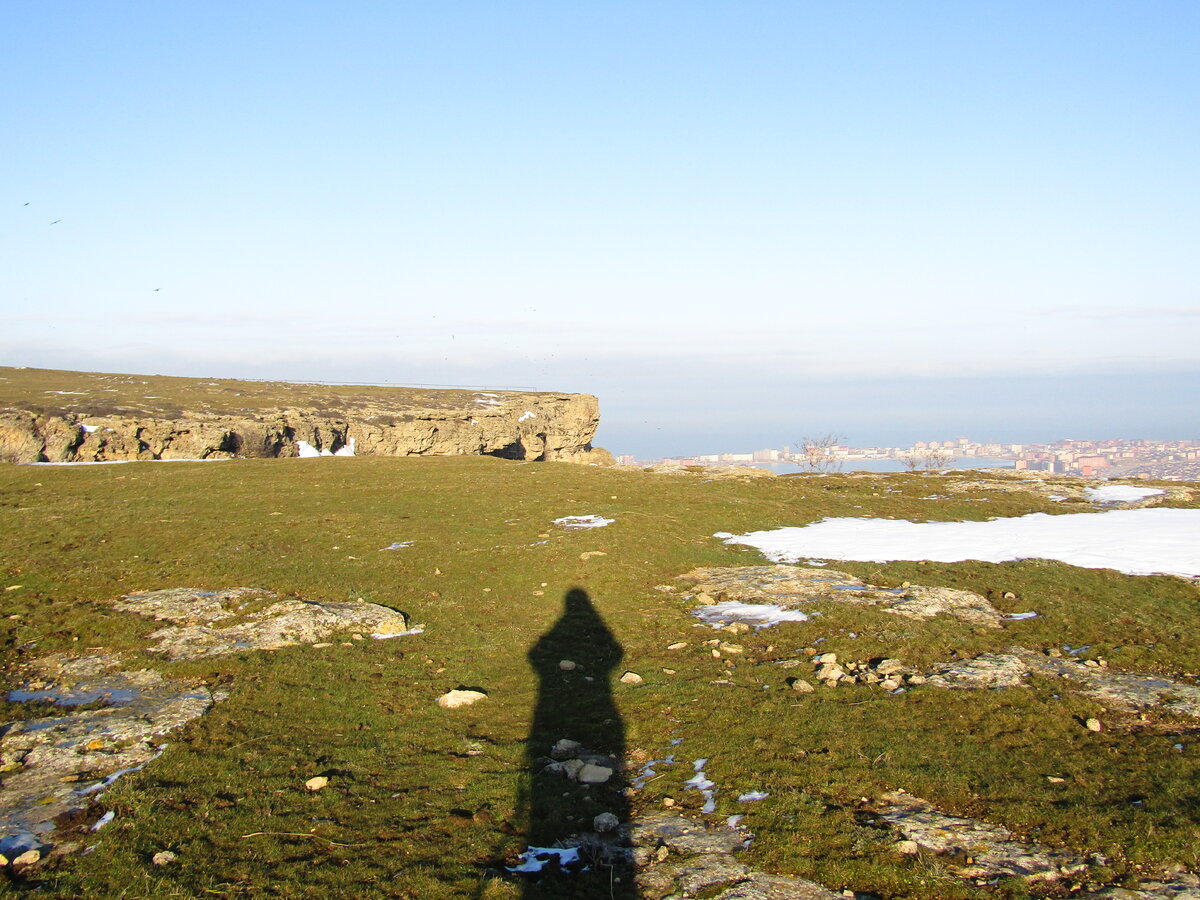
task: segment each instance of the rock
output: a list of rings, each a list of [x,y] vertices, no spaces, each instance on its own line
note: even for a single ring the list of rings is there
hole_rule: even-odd
[[[146,766],[160,754],[165,735],[209,711],[215,699],[206,686],[191,681],[167,679],[153,670],[122,670],[119,656],[97,654],[79,657],[55,654],[25,664],[23,689],[36,688],[33,698],[56,702],[65,708],[52,716],[9,723],[0,739],[0,770],[5,771],[0,797],[0,836],[39,835],[37,841],[19,842],[20,851],[53,845],[54,820],[84,811],[98,790],[127,772]],[[6,854],[16,853],[19,845],[5,839]]]
[[[272,592],[251,588],[234,588],[212,591],[183,588],[175,588],[127,595],[114,603],[115,608],[171,623],[149,635],[158,642],[150,649],[172,660],[196,659],[252,650],[266,650],[301,644],[316,644],[337,631],[360,629],[383,637],[406,633],[408,622],[402,613],[384,606],[363,602],[313,602],[297,599],[277,600]],[[235,623],[223,627],[224,620]]]
[[[566,760],[576,758],[581,750],[581,744],[577,741],[563,738],[557,741],[551,750],[551,757],[556,760]]]
[[[841,679],[845,676],[844,670],[835,663],[824,663],[818,667],[815,673],[815,677],[821,681],[831,681],[835,682]]]
[[[1093,668],[1074,659],[1054,657],[1022,648],[1010,648],[1009,652],[1018,656],[1033,672],[1050,677],[1066,678],[1078,683],[1082,693],[1097,700],[1107,707],[1130,709],[1153,707],[1181,715],[1200,718],[1200,686],[1178,682],[1155,675],[1119,672],[1106,667]]]
[[[558,665],[560,670],[565,671],[572,671],[576,669],[577,665],[574,661],[567,659],[562,659]]]
[[[41,860],[41,851],[37,849],[31,849],[22,853],[12,860],[13,867],[20,867],[33,865],[37,863]]]
[[[600,784],[605,783],[612,777],[614,770],[610,767],[589,763],[585,763],[579,770],[575,779],[581,783],[590,784]]]
[[[901,686],[901,682],[894,678],[887,678],[880,681],[879,685],[882,689],[890,691],[896,690]]]
[[[569,780],[578,780],[579,773],[585,765],[583,761],[576,758],[572,758],[562,762],[561,767],[562,772]]]
[[[587,560],[595,557],[606,556],[608,553],[601,551],[587,551],[580,554],[579,557],[582,560]]]
[[[925,676],[920,674],[911,674],[904,677],[907,684],[916,686],[924,684],[928,681]]]
[[[152,856],[151,861],[154,866],[163,866],[168,865],[177,859],[176,853],[167,850],[157,852]]]
[[[437,700],[437,704],[444,709],[455,709],[473,704],[487,697],[487,694],[481,691],[470,689],[454,689],[441,696]]]
[[[807,681],[800,678],[792,678],[788,680],[789,685],[793,691],[803,694],[813,693],[816,689]]]
[[[1014,654],[984,653],[965,661],[942,664],[936,668],[936,674],[928,678],[927,683],[938,687],[960,689],[986,689],[1022,686],[1029,670],[1024,661]]]
[[[816,657],[815,662],[819,664],[835,664],[839,661],[836,653],[829,652],[820,655]]]
[[[892,847],[896,852],[907,855],[915,855],[919,853],[920,847],[915,841],[909,840],[900,840]]]
[[[717,895],[715,900],[841,900],[845,895],[833,892],[816,883],[797,877],[770,875],[763,873],[754,873],[751,878]]]
[[[777,565],[771,566],[721,567],[697,568],[679,577],[692,582],[699,592],[710,598],[706,603],[711,604],[717,595],[725,601],[777,604],[787,609],[795,609],[819,601],[878,607],[881,611],[910,618],[927,619],[940,615],[949,615],[970,623],[992,628],[1001,628],[1002,616],[986,598],[972,592],[947,588],[912,585],[899,589],[878,587],[865,583],[846,573],[828,569]]]
[[[946,867],[965,877],[1012,876],[1051,881],[1085,870],[1086,865],[1082,859],[1066,851],[1018,841],[1005,828],[978,820],[944,814],[926,801],[903,792],[894,792],[882,796],[875,811],[882,820],[900,833],[902,838],[943,857]]]
[[[10,861],[4,854],[0,853],[0,868],[8,866]]]
[[[1087,730],[1094,732],[1099,732],[1103,730],[1103,726],[1099,719],[1093,717],[1087,719],[1085,723]]]
[[[668,645],[666,649],[671,651],[683,649],[687,647],[689,643],[680,641],[682,642],[675,642],[669,645]]]
[[[300,441],[325,454],[350,446],[361,456],[488,455],[527,460],[554,460],[611,466],[611,454],[591,445],[599,419],[598,401],[591,395],[502,391],[492,392],[438,391],[383,387],[349,388],[272,384],[267,391],[277,396],[256,408],[250,398],[264,395],[262,383],[182,379],[170,379],[162,394],[181,382],[204,406],[184,412],[152,403],[143,386],[128,388],[114,375],[41,371],[43,376],[76,389],[58,397],[50,410],[42,391],[0,413],[0,455],[18,462],[298,456]]]
[[[740,645],[722,642],[718,645],[721,652],[727,654],[740,654],[744,653],[744,647]]]
[[[630,671],[626,671],[619,679],[621,683],[632,685],[639,685],[644,683],[644,679],[637,673]]]
[[[902,672],[904,668],[903,664],[900,660],[887,658],[880,661],[874,667],[874,671],[881,676],[887,676]]]
[[[703,822],[697,822],[682,816],[669,813],[659,813],[644,817],[635,822],[631,830],[631,839],[637,844],[653,848],[666,847],[675,852],[686,855],[705,853],[732,853],[742,848],[748,838],[746,833],[727,826],[708,829]]]
[[[593,830],[598,833],[602,834],[616,832],[620,826],[620,822],[617,816],[610,812],[604,812],[595,816],[593,820]]]
[[[304,785],[307,790],[311,792],[316,792],[321,790],[327,786],[329,782],[328,778],[324,776],[317,776],[307,780]]]

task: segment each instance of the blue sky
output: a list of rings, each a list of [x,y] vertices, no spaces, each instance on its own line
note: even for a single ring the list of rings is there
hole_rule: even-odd
[[[604,446],[645,456],[773,447],[833,429],[862,445],[956,436],[1025,440],[1096,436],[1196,437],[1200,400],[1200,6],[1193,2],[497,3],[45,3],[14,0],[0,7],[0,316],[0,360],[9,364],[189,375],[515,386],[599,394]]]

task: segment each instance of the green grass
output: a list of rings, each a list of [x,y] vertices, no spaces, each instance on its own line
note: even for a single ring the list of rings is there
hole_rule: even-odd
[[[358,459],[0,468],[0,587],[22,586],[1,594],[0,645],[6,665],[55,651],[102,647],[124,651],[133,663],[232,686],[232,697],[177,734],[162,758],[108,790],[101,803],[118,812],[95,853],[48,864],[6,890],[69,897],[519,897],[523,887],[488,874],[524,848],[531,784],[527,756],[540,686],[526,654],[560,617],[568,590],[582,588],[624,651],[611,688],[629,759],[662,757],[676,736],[684,758],[709,757],[721,816],[743,811],[757,839],[745,857],[760,868],[890,897],[945,898],[1026,895],[1018,883],[985,889],[949,876],[935,861],[901,857],[861,813],[860,798],[901,787],[959,814],[980,816],[1038,840],[1108,857],[1114,879],[1135,874],[1138,866],[1200,865],[1195,726],[1158,715],[1116,717],[1058,683],[1035,679],[1030,689],[964,693],[915,690],[893,697],[863,686],[796,696],[776,662],[815,642],[852,660],[894,655],[916,666],[1010,646],[1090,645],[1116,667],[1175,675],[1200,672],[1200,592],[1179,578],[1136,578],[1047,562],[836,564],[878,584],[921,583],[979,590],[1005,611],[1037,610],[1042,617],[987,631],[944,618],[922,623],[864,608],[827,604],[816,618],[733,638],[747,649],[732,671],[711,656],[683,601],[653,588],[697,566],[760,564],[758,553],[718,542],[710,535],[801,524],[840,514],[971,520],[1062,509],[1033,493],[967,494],[936,502],[916,499],[942,490],[952,475],[721,480],[475,458]],[[298,648],[171,664],[143,651],[157,623],[111,609],[111,600],[138,589],[256,587],[313,600],[365,599],[397,608],[429,628],[422,636],[317,649]],[[691,765],[654,781],[631,800],[635,812],[660,809],[664,797],[697,812],[700,798],[679,788]],[[489,699],[454,713],[437,708],[434,698],[459,684],[485,687]],[[567,533],[550,524],[560,516],[594,513],[617,519],[605,529]],[[580,878],[544,896],[609,896],[607,884]],[[590,821],[591,802],[572,795],[554,815]],[[1136,726],[1093,734],[1077,722],[1091,715]],[[738,810],[732,798],[751,788],[770,791],[770,799]],[[0,723],[36,712],[18,704],[0,704]],[[180,855],[174,866],[154,867],[148,858],[164,848]],[[302,785],[316,773],[330,776],[330,786],[314,795]],[[626,667],[644,675],[642,687],[614,683]],[[404,550],[380,552],[395,540],[415,542]]]

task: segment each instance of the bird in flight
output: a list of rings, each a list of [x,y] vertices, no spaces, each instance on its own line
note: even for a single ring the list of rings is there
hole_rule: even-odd
[[[48,224],[54,225],[52,224],[57,224],[63,220],[61,219],[57,219]]]

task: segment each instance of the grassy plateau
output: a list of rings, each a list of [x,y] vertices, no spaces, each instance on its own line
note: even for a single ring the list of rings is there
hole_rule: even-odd
[[[739,812],[756,838],[741,858],[763,871],[804,876],[831,888],[893,898],[1069,896],[1078,884],[979,883],[950,874],[935,858],[897,854],[893,837],[863,821],[862,801],[900,787],[948,811],[1004,825],[1022,838],[1105,859],[1085,877],[1113,884],[1172,865],[1200,866],[1200,750],[1195,723],[1158,712],[1117,715],[1058,683],[1034,676],[1030,688],[993,691],[911,690],[894,696],[867,684],[796,694],[786,677],[812,671],[776,665],[815,645],[851,661],[893,656],[916,668],[1017,644],[1034,649],[1085,645],[1116,668],[1193,681],[1200,670],[1200,589],[1182,578],[1133,576],[1046,562],[833,564],[878,585],[925,584],[974,590],[1007,613],[1035,609],[1040,617],[983,630],[944,616],[924,622],[842,604],[823,604],[817,617],[732,637],[746,649],[731,665],[702,643],[720,634],[698,625],[684,599],[656,589],[695,567],[762,564],[759,553],[711,537],[846,516],[965,520],[1092,510],[1085,502],[1052,503],[1032,490],[947,492],[959,475],[847,475],[726,479],[469,457],[234,460],[215,463],[0,467],[0,589],[0,658],[14,682],[19,662],[55,652],[118,651],[131,665],[228,687],[231,697],[171,736],[163,756],[104,792],[99,808],[117,812],[92,853],[55,859],[21,873],[0,869],[0,892],[61,897],[609,897],[610,886],[592,877],[552,878],[533,886],[501,875],[529,842],[530,754],[540,686],[529,652],[559,621],[569,591],[582,589],[624,655],[610,671],[611,703],[600,725],[620,733],[627,762],[660,758],[676,746],[686,765],[650,782],[627,800],[634,817],[672,807],[700,818],[701,796],[681,788],[695,758],[708,757],[707,773],[720,787],[713,822]],[[112,609],[111,602],[132,591],[242,586],[315,600],[367,600],[401,610],[427,630],[404,638],[298,647],[173,663],[145,651],[156,622]],[[480,687],[489,697],[465,709],[444,710],[434,700],[459,686]],[[599,807],[574,796],[555,816],[586,830]],[[616,520],[606,528],[566,532],[553,519],[590,513]],[[47,714],[45,705],[0,702],[0,724]],[[1079,724],[1093,715],[1112,725],[1097,733]],[[329,787],[310,793],[304,781],[323,773]],[[769,792],[755,804],[737,804],[739,792]],[[178,855],[171,866],[150,863],[161,849]],[[627,669],[643,676],[642,685],[617,681]]]

